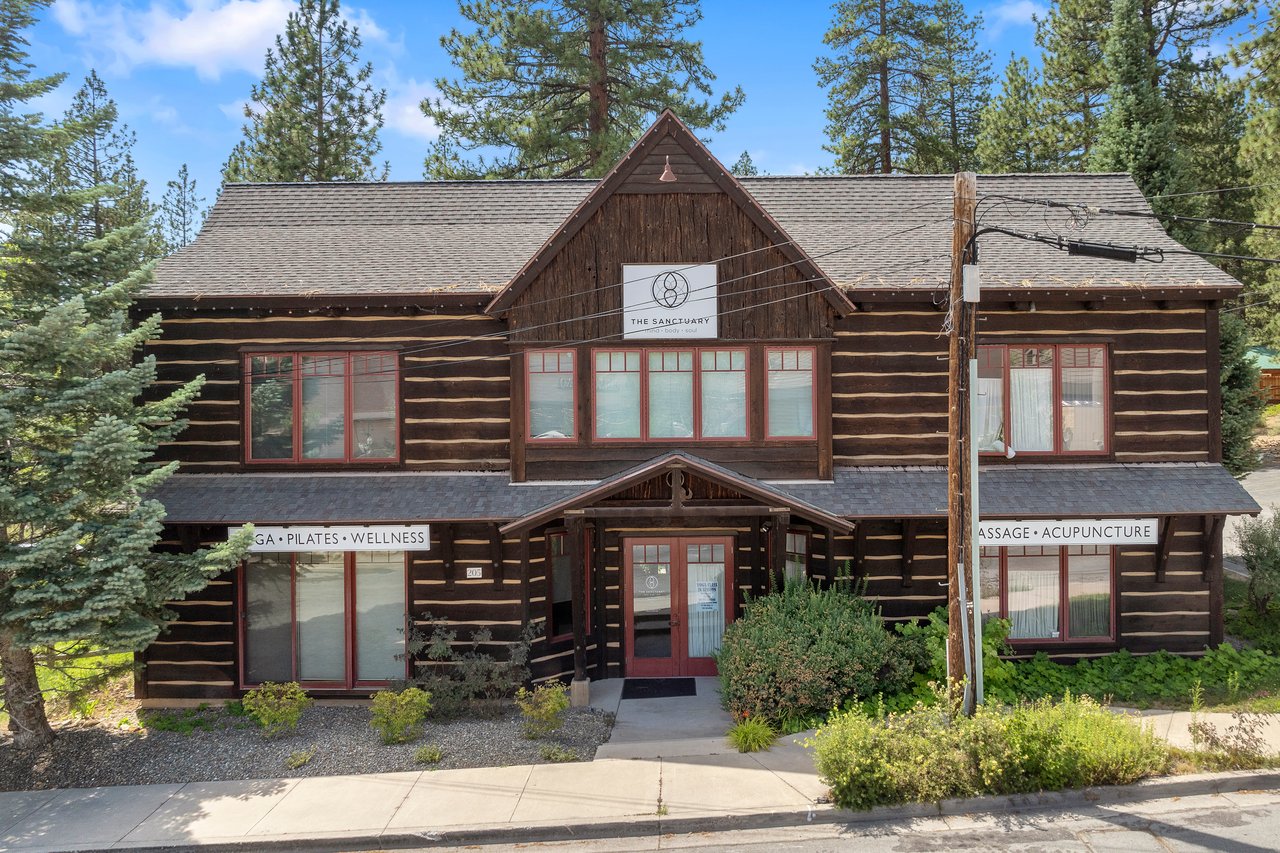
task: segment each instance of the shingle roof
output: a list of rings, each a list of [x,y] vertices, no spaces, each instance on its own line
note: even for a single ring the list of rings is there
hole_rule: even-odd
[[[161,486],[154,495],[166,506],[169,522],[218,524],[261,523],[330,523],[487,520],[504,521],[518,519],[548,505],[596,488],[600,482],[511,484],[505,474],[441,473],[248,474],[177,474]],[[1197,462],[1137,465],[1054,466],[1003,466],[981,472],[982,516],[1000,518],[1097,517],[1258,513],[1260,507],[1222,466]],[[848,518],[944,517],[946,513],[946,472],[940,468],[838,468],[831,482],[773,481],[764,485],[832,514]]]
[[[506,283],[596,184],[593,180],[493,181],[226,185],[195,242],[159,263],[149,296],[410,294],[449,291],[493,292]],[[948,273],[952,177],[891,175],[885,176],[775,177],[742,178],[743,185],[834,281],[846,287],[937,287]],[[990,233],[979,241],[985,285],[1016,287],[1196,286],[1237,287],[1236,281],[1199,257],[1170,255],[1161,263],[1129,263],[1068,255],[1051,247]],[[1171,249],[1180,248],[1152,219],[1099,216],[1075,230],[1062,212],[992,199],[982,203],[983,223],[1045,233],[1055,229],[1066,236]],[[1151,210],[1130,178],[1116,173],[981,176],[978,193],[1054,199],[1129,210]]]

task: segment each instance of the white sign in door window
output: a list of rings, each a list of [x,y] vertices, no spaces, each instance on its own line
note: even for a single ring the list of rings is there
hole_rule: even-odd
[[[705,339],[718,337],[718,293],[716,265],[624,264],[623,269],[623,337],[629,339]]]
[[[697,612],[718,612],[720,608],[720,585],[718,580],[697,580],[695,584],[695,599],[694,604]]]
[[[254,525],[253,542],[249,549],[251,553],[275,553],[309,551],[430,550],[430,525],[300,525],[278,526]],[[240,531],[243,527],[231,527],[228,532],[231,536]]]
[[[978,523],[979,546],[992,547],[1005,546],[1106,545],[1157,544],[1159,537],[1159,526],[1156,518],[1133,518],[1129,519],[1080,519],[1017,521],[1007,520],[985,520]]]

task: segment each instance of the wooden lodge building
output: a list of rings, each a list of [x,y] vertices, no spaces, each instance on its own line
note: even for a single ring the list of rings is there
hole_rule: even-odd
[[[535,679],[714,673],[713,653],[746,597],[790,577],[857,577],[890,622],[918,619],[945,603],[947,371],[946,298],[953,200],[951,176],[734,177],[668,112],[603,180],[226,185],[196,242],[161,262],[141,310],[163,312],[163,336],[149,344],[164,386],[208,377],[185,431],[163,453],[183,465],[158,494],[169,511],[165,546],[190,549],[253,523],[257,541],[246,563],[173,608],[179,617],[146,652],[137,691],[151,703],[230,696],[259,682],[295,680],[323,695],[363,695],[424,665],[402,655],[406,623],[448,619],[464,644],[474,629],[489,628],[494,645],[514,640],[528,622],[542,625],[531,656]],[[1161,264],[1081,257],[1001,233],[980,238],[983,280],[979,351],[983,611],[1011,618],[1014,649],[1068,657],[1162,649],[1194,654],[1223,639],[1223,518],[1259,508],[1220,464],[1218,310],[1240,285],[1198,256],[1167,254]],[[980,177],[980,221],[1027,232],[1070,225],[1026,197],[1150,211],[1127,175],[1046,174]],[[1070,236],[1171,250],[1179,248],[1152,219],[1098,216]]]

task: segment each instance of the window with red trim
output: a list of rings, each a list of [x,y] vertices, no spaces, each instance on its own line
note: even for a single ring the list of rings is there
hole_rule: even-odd
[[[815,403],[814,392],[814,350],[810,348],[768,348],[766,354],[766,438],[814,438]]]
[[[594,390],[593,433],[596,440],[664,441],[715,440],[745,440],[748,436],[747,350],[732,348],[657,348],[636,350],[597,350],[592,353]]]
[[[787,581],[802,579],[807,576],[807,569],[810,547],[810,536],[808,531],[791,529],[786,532],[784,575]]]
[[[1080,545],[1076,546],[1031,546],[981,549],[980,596],[983,616],[1007,618],[1011,623],[1010,642],[1052,642],[1109,640],[1114,638],[1114,614],[1113,603],[1114,569],[1113,549],[1109,546]]]
[[[1103,454],[1109,452],[1109,429],[1107,357],[1105,345],[985,345],[979,347],[977,400],[974,425],[981,453],[1006,453],[1010,448],[1020,454]]]
[[[398,458],[398,356],[393,352],[280,353],[246,355],[244,362],[246,393],[246,459],[250,462],[332,462],[391,461]]]
[[[536,441],[551,441],[572,440],[576,438],[576,400],[575,357],[573,351],[531,351],[526,354],[529,439]]]
[[[349,689],[366,684],[384,684],[405,678],[404,639],[406,612],[406,557],[403,551],[372,551],[364,552],[314,552],[253,554],[242,566],[243,636],[243,684],[296,681],[316,688]]]

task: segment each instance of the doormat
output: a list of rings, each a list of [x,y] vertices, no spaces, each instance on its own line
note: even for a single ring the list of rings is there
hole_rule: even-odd
[[[694,678],[625,678],[621,697],[623,700],[634,699],[673,698],[673,697],[696,696],[696,682]]]

